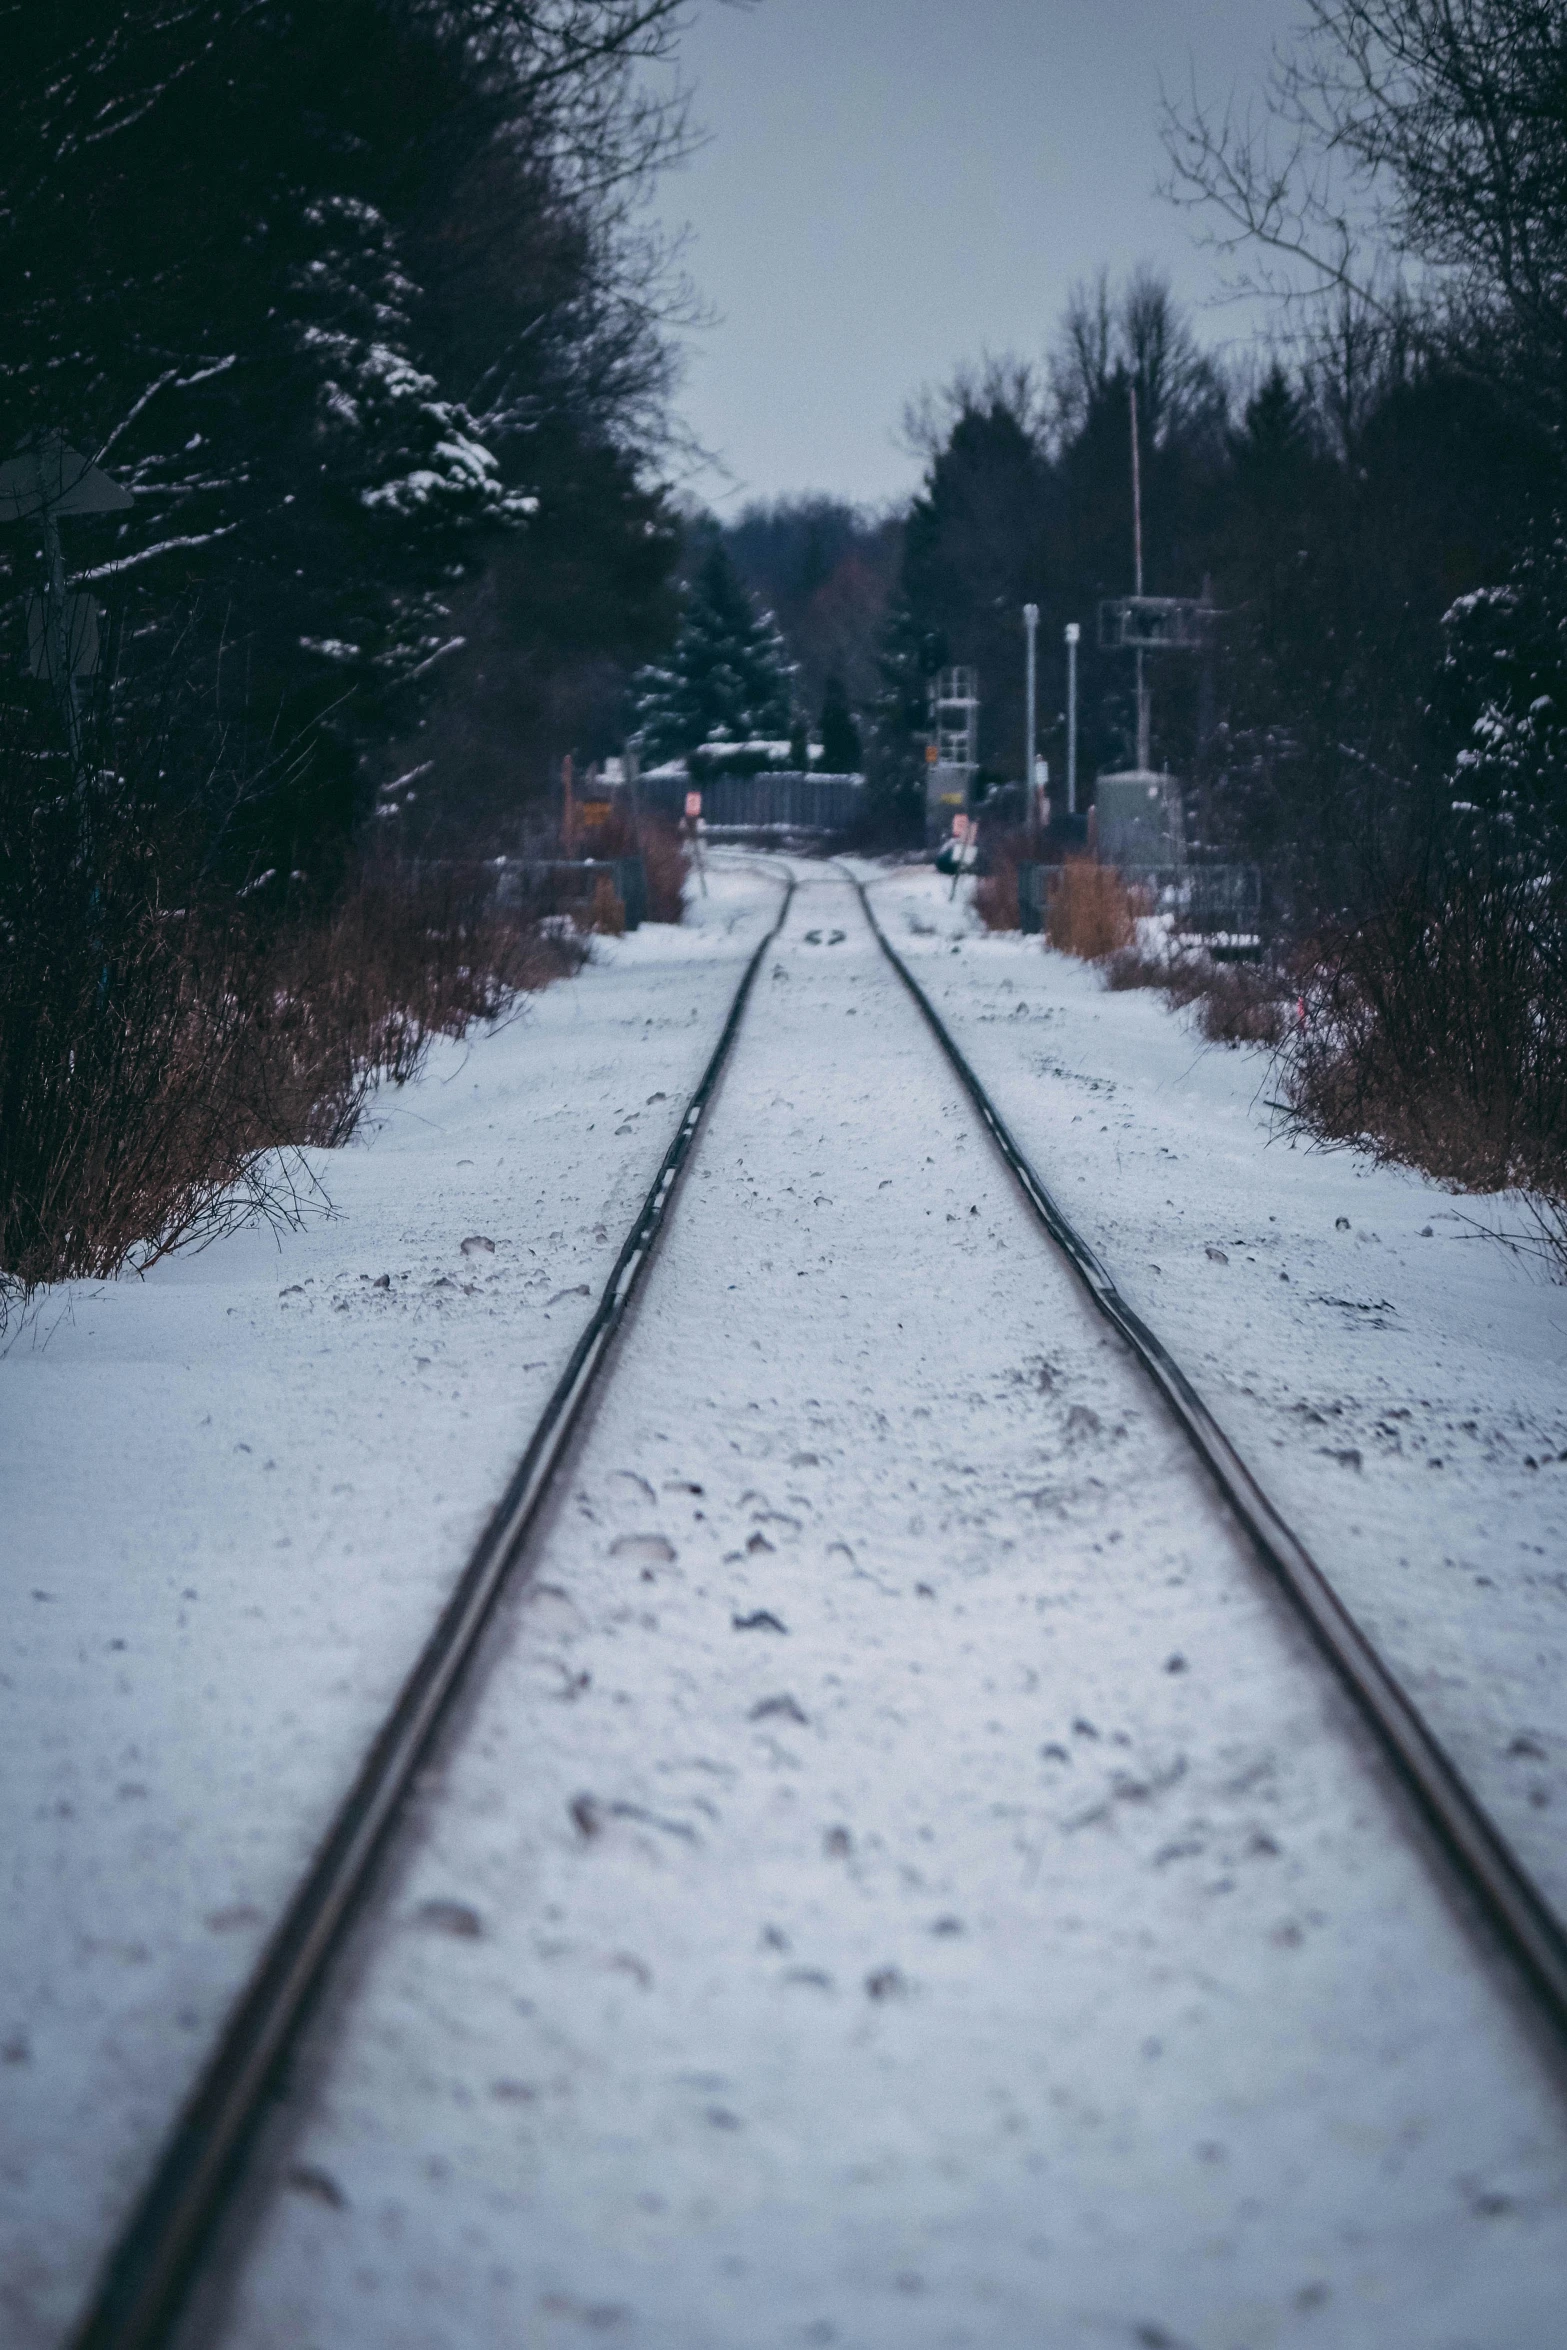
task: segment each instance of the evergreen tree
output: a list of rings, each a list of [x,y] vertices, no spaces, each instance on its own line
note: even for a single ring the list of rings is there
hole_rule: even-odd
[[[1022,605],[1037,598],[1044,571],[1044,537],[1052,505],[1052,480],[1028,407],[1028,385],[994,375],[977,386],[960,383],[951,400],[956,412],[945,439],[933,448],[924,483],[910,510],[904,545],[901,590],[925,633],[942,635],[950,648],[945,659],[979,669],[983,760],[1005,772],[1021,774],[1023,731]]]
[[[783,739],[791,729],[791,671],[783,642],[770,616],[756,613],[721,542],[714,544],[705,556],[687,596],[674,649],[668,663],[641,670],[634,684],[634,726],[641,736],[644,765],[688,756],[709,744]]]
[[[803,707],[819,711],[829,675],[842,677],[852,706],[868,706],[875,694],[877,644],[901,556],[903,520],[899,511],[868,511],[823,495],[751,504],[723,528],[723,536],[743,582],[762,607],[772,611],[798,668],[796,691]]]
[[[1442,623],[1447,650],[1441,677],[1441,702],[1462,738],[1452,769],[1456,814],[1495,817],[1520,851],[1544,849],[1559,864],[1567,838],[1567,528],[1557,515],[1518,559],[1505,586],[1471,591],[1449,610]]]
[[[803,774],[810,770],[810,753],[808,724],[804,712],[796,711],[791,720],[788,757],[790,771]]]
[[[826,680],[821,717],[822,767],[829,774],[847,774],[860,772],[863,756],[861,738],[849,705],[843,679],[834,671]]]
[[[314,745],[287,794],[248,802],[228,829],[237,864],[325,865],[374,794],[379,747],[469,655],[461,606],[494,551],[536,540],[546,506],[555,545],[583,537],[561,512],[604,450],[631,463],[667,367],[615,215],[615,182],[657,156],[659,124],[624,78],[674,15],[675,0],[556,0],[542,11],[472,0],[347,0],[308,10],[281,0],[85,0],[65,13],[1,0],[15,129],[0,170],[0,455],[42,425],[103,460],[136,494],[133,512],[68,539],[159,692],[169,669],[244,682],[222,713],[231,725],[242,702],[260,739]],[[631,542],[671,537],[626,467],[607,482]],[[14,587],[37,556],[30,534],[9,531],[0,550]]]
[[[866,766],[870,812],[874,829],[890,839],[916,840],[923,834],[926,755],[931,681],[948,656],[944,638],[923,628],[907,597],[901,595],[892,603],[883,634],[879,661],[880,683],[873,714]]]

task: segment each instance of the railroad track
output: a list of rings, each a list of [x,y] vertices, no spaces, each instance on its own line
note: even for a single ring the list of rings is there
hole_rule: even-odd
[[[334,1953],[340,1944],[422,1762],[428,1753],[501,1592],[511,1577],[655,1248],[703,1119],[729,1055],[761,962],[786,919],[796,886],[789,877],[776,921],[747,963],[717,1043],[598,1301],[530,1438],[516,1470],[228,2023],[160,2158],[153,2176],[105,2266],[95,2298],[75,2338],[76,2350],[149,2350],[167,2338],[201,2248],[242,2164],[246,2144]]]
[[[75,2338],[76,2350],[149,2350],[170,2338],[187,2288],[245,2162],[246,2151],[283,2065],[366,1893],[422,1762],[428,1755],[502,1591],[516,1577],[534,1527],[649,1263],[732,1048],[760,966],[787,920],[797,881],[790,874],[776,923],[751,957],[710,1060],[605,1287],[503,1497],[226,2028],[104,2270],[92,2305]],[[1289,1597],[1368,1723],[1463,1889],[1515,1963],[1556,2032],[1567,2041],[1567,1937],[1396,1682],[1344,1609],[1303,1544],[1271,1504],[1173,1357],[1131,1307],[1023,1153],[925,993],[878,923],[868,890],[856,879],[859,901],[882,951],[923,1017],[1029,1207],[1094,1302],[1148,1374],[1264,1564]]]
[[[879,945],[914,1000],[1036,1217],[1065,1255],[1094,1305],[1124,1339],[1153,1382],[1259,1555],[1283,1588],[1375,1733],[1396,1773],[1438,1838],[1452,1865],[1521,1969],[1558,2032],[1567,2040],[1567,1935],[1447,1756],[1421,1715],[1336,1594],[1303,1542],[1279,1513],[1174,1357],[1123,1295],[1089,1243],[1075,1228],[1020,1147],[928,997],[877,921],[864,883],[854,882]]]

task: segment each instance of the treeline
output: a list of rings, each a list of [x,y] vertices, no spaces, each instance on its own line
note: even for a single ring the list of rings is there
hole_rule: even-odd
[[[927,677],[947,660],[977,664],[988,708],[982,752],[997,777],[1021,773],[1021,603],[1041,604],[1049,713],[1045,745],[1061,771],[1060,631],[1081,621],[1085,769],[1129,765],[1136,740],[1130,660],[1097,649],[1096,605],[1133,588],[1130,433],[1135,392],[1147,591],[1210,600],[1216,615],[1210,655],[1153,658],[1153,757],[1185,781],[1189,837],[1199,853],[1262,864],[1271,958],[1261,995],[1293,1008],[1274,1091],[1307,1132],[1415,1162],[1455,1186],[1524,1194],[1519,1237],[1567,1263],[1567,506],[1567,26],[1555,0],[1303,0],[1303,32],[1279,57],[1263,108],[1249,114],[1166,111],[1173,192],[1213,222],[1253,292],[1280,294],[1278,351],[1247,376],[1218,368],[1152,276],[1080,289],[1044,373],[989,366],[915,412],[927,459],[888,620],[871,764],[885,821],[913,825]]]
[[[1131,764],[1136,735],[1130,660],[1097,648],[1097,605],[1133,589],[1131,409],[1136,398],[1147,592],[1211,600],[1217,615],[1211,659],[1153,659],[1153,755],[1184,778],[1197,843],[1266,866],[1276,916],[1298,935],[1413,885],[1437,889],[1452,857],[1562,863],[1567,572],[1561,520],[1567,391],[1567,43],[1560,8],[1527,0],[1305,0],[1302,34],[1280,55],[1264,106],[1249,116],[1167,110],[1173,193],[1216,226],[1253,293],[1278,293],[1279,348],[1261,365],[1225,369],[1201,348],[1157,277],[1080,287],[1044,369],[988,365],[919,405],[909,420],[928,464],[908,521],[874,734],[878,780],[889,811],[912,802],[927,675],[949,660],[976,664],[985,701],[982,754],[995,775],[1022,773],[1022,603],[1042,610],[1048,753],[1061,765],[1064,623],[1082,623],[1082,748],[1086,772]]]
[[[666,425],[665,261],[638,227],[636,197],[684,138],[683,102],[650,98],[649,65],[668,57],[677,0],[337,0],[324,9],[258,0],[88,0],[72,10],[4,7],[9,133],[0,167],[0,443],[52,429],[114,472],[136,497],[124,522],[67,522],[68,558],[108,611],[113,637],[99,696],[143,705],[176,679],[193,724],[220,719],[202,812],[225,871],[330,874],[370,812],[403,811],[414,834],[453,837],[503,823],[560,752],[617,725],[615,681],[667,634],[677,533],[653,479]],[[38,572],[33,533],[20,526],[0,537],[0,590],[12,599]]]
[[[429,1037],[493,1015],[562,960],[475,889],[477,853],[524,845],[564,753],[618,747],[630,673],[671,634],[680,533],[662,489],[678,283],[638,209],[653,174],[686,146],[685,102],[672,70],[682,0],[90,0],[64,11],[5,2],[8,136],[0,160],[0,458],[56,435],[131,492],[130,511],[61,518],[69,587],[102,607],[102,658],[69,703],[60,679],[30,674],[27,608],[45,578],[40,517],[10,515],[0,542],[0,1284],[109,1272],[257,1201],[289,1207],[279,1148],[343,1138],[374,1075],[407,1076]]]
[[[1430,834],[1491,678],[1477,673],[1477,630],[1498,621],[1498,598],[1551,510],[1559,476],[1552,438],[1495,390],[1431,353],[1402,313],[1383,319],[1345,295],[1321,312],[1303,346],[1238,380],[1201,349],[1162,280],[1143,272],[1117,291],[1103,278],[1077,292],[1045,370],[992,365],[927,401],[915,419],[928,453],[925,481],[909,515],[873,719],[878,783],[893,808],[915,792],[928,677],[951,661],[978,667],[983,701],[980,757],[991,780],[1023,774],[1025,601],[1041,607],[1041,746],[1060,787],[1065,767],[1066,623],[1079,622],[1079,761],[1085,799],[1095,772],[1134,764],[1136,720],[1133,661],[1098,645],[1099,604],[1133,589],[1132,397],[1136,395],[1147,593],[1207,599],[1216,611],[1211,654],[1150,656],[1153,758],[1186,783],[1191,837],[1203,848],[1264,863],[1281,913],[1302,924],[1349,907]]]

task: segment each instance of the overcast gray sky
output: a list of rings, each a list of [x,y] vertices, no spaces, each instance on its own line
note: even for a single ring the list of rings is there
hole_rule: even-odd
[[[682,412],[735,478],[703,473],[690,488],[723,509],[748,499],[820,489],[871,502],[906,493],[920,470],[895,440],[905,398],[986,350],[1040,357],[1074,281],[1106,263],[1117,276],[1144,259],[1162,266],[1194,309],[1219,288],[1218,263],[1195,243],[1189,219],[1154,194],[1164,165],[1156,127],[1159,90],[1255,93],[1273,41],[1299,20],[1301,0],[765,0],[744,12],[701,0],[682,57],[710,143],[664,185],[659,208],[666,225],[691,224],[690,271],[720,320],[691,341]],[[1220,343],[1250,331],[1251,313],[1197,309],[1202,338]]]

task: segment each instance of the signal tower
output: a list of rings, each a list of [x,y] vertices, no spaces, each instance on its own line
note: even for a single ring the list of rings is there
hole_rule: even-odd
[[[938,672],[930,688],[930,730],[927,744],[926,827],[928,845],[937,846],[950,829],[953,816],[967,810],[970,787],[978,764],[979,697],[977,671],[969,666],[953,666]]]

